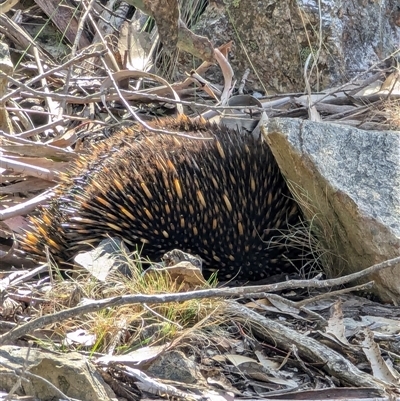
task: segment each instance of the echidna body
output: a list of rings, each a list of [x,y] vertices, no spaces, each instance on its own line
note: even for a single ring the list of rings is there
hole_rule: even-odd
[[[188,118],[164,119],[156,127],[214,139],[200,140],[152,134],[140,126],[125,130],[98,145],[78,162],[64,180],[51,204],[42,210],[39,216],[31,218],[32,228],[22,239],[22,249],[32,255],[44,255],[45,245],[58,260],[70,261],[77,252],[91,249],[106,237],[121,237],[132,250],[142,246],[142,255],[156,262],[168,251],[177,248],[203,258],[206,277],[217,270],[219,279],[257,280],[283,272],[292,272],[298,267],[306,251],[290,244],[287,239],[279,241],[288,226],[295,225],[300,221],[300,214],[267,144],[254,139],[251,135],[202,122],[191,122]],[[143,134],[145,139],[134,139],[134,134]]]

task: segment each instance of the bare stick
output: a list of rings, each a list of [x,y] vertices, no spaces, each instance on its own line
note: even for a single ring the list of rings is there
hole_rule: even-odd
[[[44,78],[52,75],[59,71],[61,71],[65,69],[71,65],[85,59],[94,57],[98,57],[105,53],[103,51],[92,53],[88,53],[85,49],[85,51],[78,55],[73,59],[68,60],[67,62],[47,71],[42,74],[38,75],[26,82],[25,86],[29,89],[29,85],[39,81]],[[22,86],[18,85],[17,89],[14,90],[4,96],[0,99],[0,103],[4,102],[15,95],[16,95],[22,90]],[[20,82],[16,81],[18,83]]]
[[[184,134],[177,132],[170,131],[163,129],[158,129],[150,126],[138,116],[122,94],[115,80],[113,75],[107,66],[103,58],[101,58],[104,67],[109,74],[109,78],[113,84],[114,88],[119,95],[120,99],[127,109],[132,115],[135,119],[137,121],[150,131],[162,134],[167,134],[186,138],[190,139],[203,140],[212,140],[212,137],[205,137],[207,138],[197,136],[193,136]],[[142,74],[152,75],[148,73],[144,73]],[[105,100],[103,102],[105,105]]]
[[[55,113],[57,108],[52,98],[52,95],[48,86],[47,81],[45,77],[44,77],[42,78],[41,79],[41,83],[44,91],[47,95],[45,99],[47,106],[48,110],[50,110],[54,115]],[[37,67],[40,75],[43,76],[44,71],[38,50],[36,46],[34,46],[33,49],[33,54],[35,58]]]
[[[248,68],[247,67],[244,73],[240,82],[240,84],[238,88],[238,92],[239,94],[243,94],[244,87],[245,85],[250,72],[250,69]]]
[[[0,345],[9,344],[18,338],[44,326],[85,314],[98,311],[107,308],[125,305],[149,303],[156,304],[174,302],[182,302],[195,299],[231,297],[236,297],[245,296],[251,298],[262,298],[268,292],[298,288],[329,288],[335,285],[341,285],[393,266],[400,262],[400,257],[398,257],[370,267],[360,272],[355,273],[340,278],[320,281],[314,280],[292,280],[285,282],[261,286],[238,287],[227,289],[211,289],[181,293],[164,294],[154,295],[130,295],[120,296],[94,301],[89,301],[83,305],[78,306],[49,315],[39,317],[0,336]]]
[[[41,133],[58,125],[62,123],[65,119],[61,118],[53,121],[49,123],[30,130],[24,132],[20,134],[15,135],[21,138],[27,138]],[[50,116],[54,116],[57,114],[54,112],[50,112],[49,114]]]
[[[48,169],[36,166],[10,159],[4,157],[0,157],[1,167],[4,169],[11,169],[15,173],[23,173],[30,176],[37,177],[49,181],[53,181],[57,180],[58,176],[58,172],[55,172]]]
[[[72,48],[71,52],[70,57],[74,58],[76,56],[76,52],[81,39],[82,34],[86,20],[95,1],[96,0],[91,0],[83,15],[80,19],[75,39]],[[71,64],[68,69],[65,80],[63,93],[66,94],[68,93],[71,78],[73,70],[73,64]],[[58,119],[62,119],[67,102],[65,96],[61,101],[59,106],[57,115]],[[85,1],[82,2],[83,7],[85,7]]]
[[[331,375],[339,379],[342,383],[357,387],[371,387],[377,389],[384,390],[384,385],[374,379],[374,377],[360,370],[347,359],[337,352],[318,341],[308,336],[302,334],[272,319],[267,318],[252,310],[242,305],[230,301],[226,312],[234,319],[240,318],[252,326],[252,331],[286,351],[292,351],[293,345],[297,348],[301,357],[311,361],[315,364],[320,364],[323,369]]]
[[[47,191],[36,197],[28,201],[9,208],[4,210],[0,211],[0,221],[1,221],[17,216],[24,215],[32,211],[39,205],[53,196],[53,188]]]
[[[66,159],[75,159],[79,156],[76,153],[70,150],[50,145],[45,143],[39,142],[33,142],[22,137],[18,135],[11,135],[4,132],[0,130],[0,137],[6,138],[9,142],[22,144],[25,145],[32,145],[36,146],[40,148],[47,148],[52,151],[52,154],[63,156]],[[54,122],[50,124],[54,124]]]

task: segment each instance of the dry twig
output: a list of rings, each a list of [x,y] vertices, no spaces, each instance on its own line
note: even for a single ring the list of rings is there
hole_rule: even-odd
[[[12,343],[18,338],[44,326],[78,316],[108,308],[131,304],[153,304],[175,302],[182,302],[194,299],[239,297],[258,298],[264,297],[266,292],[272,292],[297,288],[329,288],[336,285],[341,285],[367,276],[378,271],[391,267],[400,262],[400,257],[398,257],[370,267],[362,271],[338,278],[320,281],[312,280],[292,280],[274,284],[258,286],[240,287],[225,289],[211,289],[182,293],[178,293],[154,295],[129,295],[121,296],[94,301],[89,301],[85,304],[49,315],[39,317],[5,334],[0,336],[0,345]]]

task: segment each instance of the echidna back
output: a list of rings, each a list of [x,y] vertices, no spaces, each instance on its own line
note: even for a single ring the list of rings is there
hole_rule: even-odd
[[[268,146],[249,135],[204,123],[192,123],[187,119],[165,121],[157,124],[172,130],[179,130],[189,134],[215,138],[209,141],[153,135],[148,139],[133,140],[131,133],[150,134],[145,129],[137,127],[119,134],[99,146],[94,153],[83,158],[65,180],[51,206],[33,221],[32,232],[26,235],[23,246],[26,251],[35,254],[43,253],[43,244],[47,244],[52,254],[68,262],[77,252],[90,249],[106,237],[121,237],[132,250],[143,245],[142,255],[156,261],[169,251],[176,248],[200,256],[204,261],[206,276],[217,270],[220,279],[236,278],[246,280],[256,280],[282,272],[291,272],[299,267],[306,251],[282,239],[282,233],[300,221],[300,214]]]

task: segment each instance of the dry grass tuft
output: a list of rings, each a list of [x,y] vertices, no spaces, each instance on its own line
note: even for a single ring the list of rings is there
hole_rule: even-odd
[[[56,335],[47,345],[57,349],[61,346],[65,347],[65,343],[57,343],[56,338],[64,339],[69,333],[81,330],[96,339],[89,347],[81,344],[68,344],[68,349],[85,349],[91,352],[108,352],[112,349],[116,354],[145,345],[151,345],[168,342],[178,335],[182,335],[193,327],[200,330],[217,320],[221,320],[220,314],[223,309],[223,301],[216,299],[196,299],[178,303],[150,304],[138,304],[106,309],[57,323],[51,328]],[[183,284],[170,280],[166,274],[143,274],[143,266],[149,262],[142,259],[136,254],[134,259],[129,259],[130,278],[118,272],[111,273],[104,283],[87,274],[82,274],[67,280],[58,275],[45,295],[46,302],[42,304],[40,310],[36,310],[36,315],[43,315],[67,309],[87,300],[100,300],[107,298],[128,295],[141,294],[148,295],[178,293],[183,291]],[[216,280],[204,284],[203,289],[212,287],[216,285]]]
[[[287,182],[291,192],[295,200],[298,204],[306,217],[305,220],[294,226],[290,226],[287,230],[276,236],[276,243],[286,243],[291,247],[295,246],[301,249],[305,248],[310,250],[309,254],[305,255],[305,258],[302,269],[299,273],[304,279],[310,279],[322,271],[329,276],[336,276],[342,269],[346,262],[341,256],[337,245],[336,247],[336,230],[332,223],[324,217],[324,205],[315,205],[308,194],[304,189],[292,182]],[[271,247],[275,244],[271,242]]]
[[[386,122],[392,130],[400,130],[400,99],[389,99],[383,103],[382,111],[383,117],[384,117]]]

